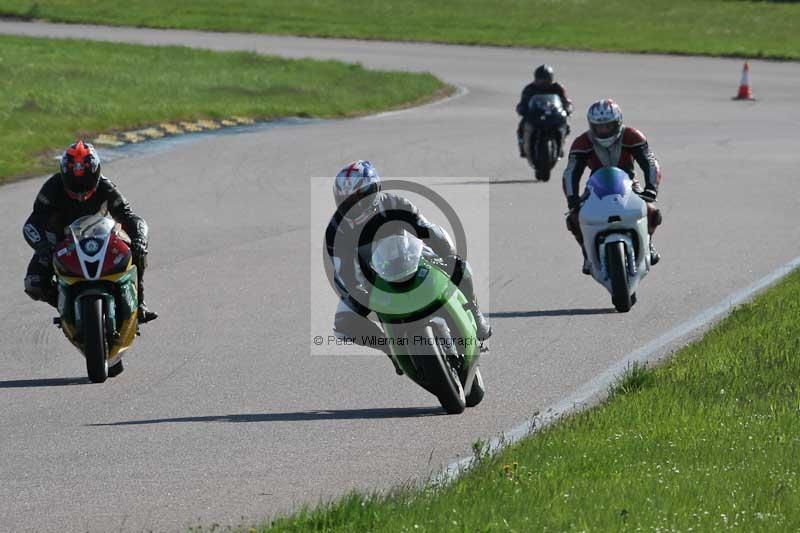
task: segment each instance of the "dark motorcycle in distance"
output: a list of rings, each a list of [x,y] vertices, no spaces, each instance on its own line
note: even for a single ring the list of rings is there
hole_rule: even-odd
[[[535,171],[536,180],[548,181],[552,170],[559,159],[561,143],[569,132],[567,121],[568,112],[564,109],[560,98],[554,94],[539,94],[531,97],[528,104],[528,111],[526,115],[523,135],[524,149],[528,163]]]

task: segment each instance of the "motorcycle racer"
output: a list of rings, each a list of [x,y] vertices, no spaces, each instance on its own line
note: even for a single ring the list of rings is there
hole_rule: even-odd
[[[133,212],[128,202],[111,180],[101,174],[100,158],[92,144],[79,140],[66,149],[60,160],[59,172],[51,176],[40,189],[33,206],[33,211],[23,226],[23,235],[26,241],[34,250],[34,254],[28,266],[24,284],[25,292],[34,300],[46,302],[56,307],[58,296],[51,256],[56,245],[64,236],[65,228],[76,219],[91,214],[109,215],[120,224],[131,240],[131,252],[138,271],[138,322],[143,323],[156,319],[159,315],[147,307],[144,298],[143,275],[147,265],[148,241],[149,230],[146,221]]]
[[[534,81],[526,86],[523,90],[521,94],[520,100],[516,107],[516,112],[522,117],[518,125],[517,132],[517,137],[520,154],[520,157],[525,158],[524,143],[523,135],[526,116],[529,110],[528,108],[531,97],[538,94],[554,94],[559,97],[567,114],[571,114],[573,109],[573,105],[571,101],[567,96],[563,86],[554,80],[554,70],[550,65],[544,64],[536,68],[534,72]],[[561,137],[559,140],[559,157],[563,157],[563,141],[565,136],[569,134],[569,128],[567,125],[561,133]]]
[[[471,270],[467,262],[456,255],[454,246],[448,234],[441,227],[426,220],[409,200],[395,194],[381,191],[381,180],[376,170],[368,160],[357,160],[344,167],[334,179],[333,191],[337,209],[326,228],[326,243],[328,255],[333,263],[335,283],[340,297],[334,320],[334,334],[351,339],[357,344],[384,349],[388,355],[388,343],[380,343],[376,346],[362,342],[366,338],[385,339],[385,334],[378,325],[367,318],[371,310],[361,303],[367,300],[363,296],[368,294],[364,275],[360,268],[358,258],[358,240],[368,221],[379,222],[382,234],[399,234],[406,229],[417,236],[429,247],[432,254],[453,269],[461,269],[463,276],[458,286],[468,301],[467,307],[476,319],[477,335],[480,340],[487,340],[491,335],[491,327],[479,309],[474,292]]]
[[[651,265],[659,263],[660,255],[652,244],[652,235],[662,220],[661,211],[655,207],[655,203],[661,178],[660,166],[644,135],[637,129],[624,125],[621,110],[614,100],[604,99],[597,101],[590,106],[587,113],[589,129],[574,140],[570,149],[568,162],[563,175],[563,190],[567,200],[569,212],[566,220],[567,228],[574,236],[580,245],[584,256],[583,273],[589,275],[589,267],[585,252],[578,218],[582,197],[578,192],[582,174],[588,165],[592,173],[600,167],[617,167],[627,172],[633,181],[633,190],[647,203],[648,213],[648,230],[651,236],[650,247]],[[644,189],[636,178],[634,171],[634,160],[644,173]]]

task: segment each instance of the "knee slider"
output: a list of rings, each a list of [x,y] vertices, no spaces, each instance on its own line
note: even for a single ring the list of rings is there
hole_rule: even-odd
[[[648,229],[651,234],[656,228],[662,224],[663,220],[662,214],[660,209],[656,208],[652,203],[648,203]]]
[[[662,224],[663,220],[662,213],[660,209],[655,209],[655,210],[652,217],[652,222],[653,226],[659,226]]]

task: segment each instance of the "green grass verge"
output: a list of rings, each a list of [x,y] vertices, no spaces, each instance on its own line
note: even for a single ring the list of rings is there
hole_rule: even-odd
[[[572,49],[724,55],[799,59],[800,51],[797,29],[800,25],[800,4],[791,2],[761,2],[730,0],[606,0],[600,3],[581,0],[368,0],[229,0],[193,0],[190,10],[177,0],[131,0],[127,2],[106,2],[79,0],[0,0],[0,14],[28,18],[123,25],[180,28],[392,40],[408,40],[476,44],[517,45]]]
[[[349,116],[409,105],[447,93],[450,89],[430,74],[370,71],[358,66],[332,61],[290,60],[247,53],[221,53],[177,47],[155,47],[0,36],[0,143],[4,148],[0,153],[0,180],[56,170],[52,156],[78,136],[90,137],[99,132],[132,129],[165,121],[228,117],[238,115],[262,119],[287,116],[326,117]]]
[[[471,531],[717,531],[737,528],[742,531],[800,531],[800,294],[800,271],[752,302],[740,307],[697,342],[687,347],[666,364],[653,370],[633,367],[615,387],[608,403],[565,419],[491,457],[483,457],[476,467],[452,483],[419,491],[403,489],[388,497],[351,495],[341,501],[273,522],[274,531]]]

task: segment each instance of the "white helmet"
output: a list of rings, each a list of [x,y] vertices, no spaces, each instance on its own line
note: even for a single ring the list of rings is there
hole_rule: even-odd
[[[335,178],[333,188],[334,197],[337,207],[344,218],[354,224],[364,223],[376,209],[379,201],[378,194],[380,190],[380,178],[377,172],[370,162],[365,160],[357,160],[344,167]]]
[[[623,133],[622,114],[618,105],[611,99],[604,99],[597,101],[590,106],[587,113],[587,118],[589,123],[592,140],[605,147],[609,147],[615,143]]]

